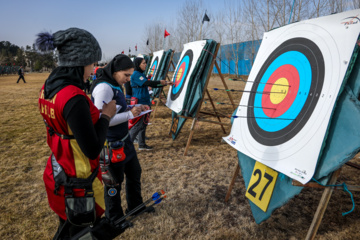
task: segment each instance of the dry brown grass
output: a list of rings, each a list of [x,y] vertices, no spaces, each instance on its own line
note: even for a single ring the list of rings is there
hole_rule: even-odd
[[[159,105],[153,124],[148,127],[149,145],[154,146],[154,151],[138,153],[143,172],[142,177],[142,186],[144,199],[149,198],[156,190],[163,189],[167,192],[168,199],[156,207],[156,214],[145,214],[134,222],[134,227],[117,238],[120,239],[304,239],[321,196],[322,191],[313,189],[304,189],[301,194],[273,213],[270,219],[258,225],[254,222],[248,201],[245,197],[244,180],[238,176],[229,203],[223,202],[237,162],[236,151],[228,145],[220,142],[224,134],[219,126],[202,122],[197,127],[188,156],[183,156],[191,122],[187,122],[178,138],[174,142],[168,136],[171,120],[171,112],[166,106]],[[58,222],[56,215],[49,208],[42,179],[42,174],[50,151],[46,144],[45,128],[37,108],[38,92],[48,74],[25,74],[27,84],[22,83],[16,84],[17,76],[0,76],[0,112],[1,116],[0,149],[0,239],[51,239],[56,230]],[[341,212],[347,212],[352,207],[350,198],[346,192],[335,191],[332,197],[317,235],[317,239],[360,239],[359,229],[360,217],[360,198],[358,192],[353,192],[356,205],[354,212],[344,217],[341,216]],[[340,180],[353,185],[360,184],[360,171],[344,166]],[[214,102],[229,102],[223,92],[209,90]],[[212,76],[209,87],[222,87],[218,76]],[[244,86],[241,82],[226,81],[230,88],[238,89]],[[230,106],[217,106],[224,112],[230,115],[232,111]],[[242,94],[233,94],[237,104]],[[359,156],[353,162],[360,163]],[[210,103],[204,106],[210,110]]]

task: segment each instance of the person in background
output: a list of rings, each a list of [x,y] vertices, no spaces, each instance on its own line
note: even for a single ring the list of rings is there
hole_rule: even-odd
[[[99,63],[95,69],[94,68],[94,73],[97,78],[99,77],[102,71],[102,69],[104,66],[104,65],[102,62],[100,65]]]
[[[90,92],[90,83],[91,85],[90,81],[91,75],[86,79],[85,84],[85,89],[84,90],[86,94],[89,94]]]
[[[21,78],[25,84],[26,82],[24,78],[24,73],[23,66],[20,66],[18,70],[18,73],[19,77],[17,81],[18,84],[20,80]]]
[[[95,63],[97,64],[94,66],[94,73],[96,76],[96,73],[99,67],[99,63]]]
[[[148,81],[144,73],[147,64],[144,58],[138,57],[134,59],[135,70],[131,77],[131,85],[133,97],[137,99],[137,103],[150,106],[151,102],[148,87],[155,88],[162,87],[167,85],[171,85],[174,83],[169,81],[164,80],[156,81]],[[149,114],[146,114],[141,117],[130,123],[130,136],[133,141],[137,139],[139,146],[138,150],[152,150],[152,147],[147,145],[145,142],[146,129],[148,124]]]
[[[132,89],[130,84],[130,80],[129,82],[127,82],[123,85],[125,86],[126,98],[127,104],[130,104],[131,99],[132,95]]]
[[[85,81],[93,71],[94,63],[101,59],[101,48],[93,35],[85,30],[77,28],[70,28],[66,30],[57,31],[53,34],[47,33],[39,33],[36,42],[38,49],[45,52],[57,48],[59,56],[58,67],[53,70],[45,82],[40,92],[38,105],[47,129],[47,143],[52,152],[47,162],[43,177],[50,207],[59,217],[59,228],[53,239],[68,239],[82,231],[87,229],[87,226],[93,225],[96,230],[91,234],[98,239],[112,239],[124,231],[120,226],[114,226],[104,218],[100,219],[105,210],[104,191],[99,164],[99,155],[104,145],[110,119],[114,116],[116,109],[115,101],[110,101],[103,105],[101,113],[83,91]]]
[[[103,68],[102,74],[98,79],[94,81],[91,89],[92,99],[95,105],[98,109],[102,109],[104,104],[109,102],[115,99],[118,110],[117,114],[111,119],[107,135],[107,139],[109,147],[109,154],[110,162],[108,167],[108,171],[111,176],[109,177],[110,181],[105,182],[105,196],[106,210],[105,214],[112,222],[124,215],[121,204],[121,198],[120,194],[122,182],[124,181],[124,173],[126,177],[126,183],[125,187],[126,191],[127,208],[127,212],[131,211],[139,205],[143,203],[141,192],[141,167],[133,144],[129,137],[128,124],[128,120],[137,116],[142,112],[150,107],[142,105],[130,106],[127,105],[123,91],[123,84],[129,81],[134,69],[133,63],[127,55],[119,54]],[[137,212],[144,210],[149,213],[156,210],[152,207],[146,208],[144,207]]]

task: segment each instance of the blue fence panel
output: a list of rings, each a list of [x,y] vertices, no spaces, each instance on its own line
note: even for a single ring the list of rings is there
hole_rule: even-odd
[[[262,40],[257,40],[255,41],[251,41],[239,43],[223,45],[221,46],[219,51],[218,56],[221,60],[221,72],[224,74],[232,74],[245,75],[249,75],[251,68],[258,50]],[[236,72],[235,64],[236,58],[238,61],[238,68]],[[213,73],[218,73],[214,69]]]
[[[222,74],[228,74],[249,75],[254,61],[262,40],[257,40],[255,41],[250,41],[239,43],[229,44],[225,45],[221,45],[216,60],[220,69]],[[176,52],[173,57],[173,61],[175,66],[176,66],[182,52]],[[218,74],[218,70],[214,66],[212,73]],[[236,62],[235,64],[236,58],[238,61],[238,68],[236,72]],[[174,69],[171,65],[169,71],[174,71]]]
[[[177,52],[173,54],[173,58],[172,60],[175,66],[175,68],[179,60],[181,53],[182,52]],[[175,70],[173,66],[171,64],[169,70],[169,71],[173,71]]]
[[[231,60],[230,59],[229,69],[229,73],[232,74],[236,74],[236,72],[235,61]]]

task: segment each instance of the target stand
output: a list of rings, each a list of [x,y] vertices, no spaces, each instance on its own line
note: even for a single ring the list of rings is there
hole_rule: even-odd
[[[295,180],[291,181],[293,186],[303,187],[318,188],[324,189],[323,193],[314,216],[311,224],[309,228],[305,240],[314,240],[328,205],[329,201],[334,190],[344,190],[344,186],[334,186],[338,178],[339,178],[342,167],[341,167],[332,173],[330,177],[326,186],[320,184],[315,182],[310,182],[303,184]],[[239,174],[240,170],[240,166],[237,164],[225,198],[225,202],[228,202],[236,179]],[[360,185],[347,185],[347,189],[350,191],[360,191]],[[357,169],[360,170],[360,165],[348,162],[344,164]]]
[[[226,123],[221,121],[221,117],[227,116],[217,111],[214,103],[207,88],[210,79],[211,73],[215,65],[222,82],[225,89],[229,89],[228,88],[220,69],[216,61],[217,54],[220,47],[220,43],[217,43],[215,51],[213,55],[209,70],[207,74],[206,81],[203,90],[201,99],[199,104],[195,113],[195,117],[191,117],[180,115],[177,116],[179,117],[192,120],[189,137],[188,138],[184,153],[184,156],[186,156],[188,151],[195,131],[195,127],[197,124],[197,122],[203,122],[215,124],[220,125],[223,132],[226,134],[226,130],[225,130],[224,126],[231,126],[231,123]],[[209,112],[201,111],[202,105],[204,101],[205,93],[209,101],[213,111]],[[231,95],[229,91],[226,91],[227,94],[233,107],[233,110],[235,110],[236,106]],[[177,123],[174,123],[171,129],[169,134],[171,135],[177,127]],[[204,115],[215,117],[217,118],[217,121],[210,120],[205,118]]]
[[[161,101],[165,106],[165,104],[162,100],[161,94],[163,94],[166,100],[166,95],[164,91],[163,87],[162,87],[158,96],[157,96],[152,99],[155,103],[156,102],[154,109],[151,115],[152,115],[150,122],[154,122],[155,121],[156,111],[159,104]],[[167,67],[163,70],[164,72],[164,74],[162,75],[166,76],[169,81],[171,81],[168,75],[168,73],[171,65],[175,70],[175,64],[174,66],[173,59],[174,51],[173,49],[170,55],[169,62],[169,63]]]
[[[294,179],[291,185],[295,186],[315,188],[320,188],[324,189],[322,196],[319,203],[311,224],[309,229],[307,233],[306,240],[310,240],[315,239],[318,230],[327,207],[332,194],[333,190],[338,190],[336,189],[344,190],[344,186],[330,186],[336,184],[337,179],[339,178],[342,167],[337,170],[333,172],[327,184],[329,186],[324,186],[319,184],[315,182],[310,182],[306,184],[302,184]],[[347,185],[347,189],[350,191],[360,191],[360,185]],[[344,163],[349,166],[360,170],[360,166],[354,163],[346,162],[348,163]]]
[[[252,68],[239,105],[247,108],[237,108],[230,135],[223,138],[228,144],[237,150],[238,164],[224,201],[228,201],[233,185],[240,170],[247,189],[246,194],[254,219],[258,224],[270,217],[272,213],[301,192],[303,187],[324,187],[324,192],[306,238],[311,240],[315,237],[333,190],[340,173],[339,169],[359,151],[360,138],[357,127],[360,120],[360,113],[358,101],[360,72],[356,70],[359,65],[360,24],[350,24],[347,20],[360,15],[360,9],[290,24],[265,33]],[[321,184],[313,183],[314,179],[320,179]],[[352,190],[358,189],[358,186],[351,186]],[[327,181],[327,186],[321,186]]]

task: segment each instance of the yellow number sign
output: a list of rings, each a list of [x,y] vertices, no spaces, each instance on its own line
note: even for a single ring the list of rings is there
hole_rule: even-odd
[[[171,130],[170,132],[173,134],[176,134],[176,132],[178,125],[179,118],[177,116],[176,119],[175,117],[172,125]]]
[[[278,172],[273,170],[259,162],[256,161],[250,181],[245,196],[263,211],[266,212],[273,192],[278,174]]]

